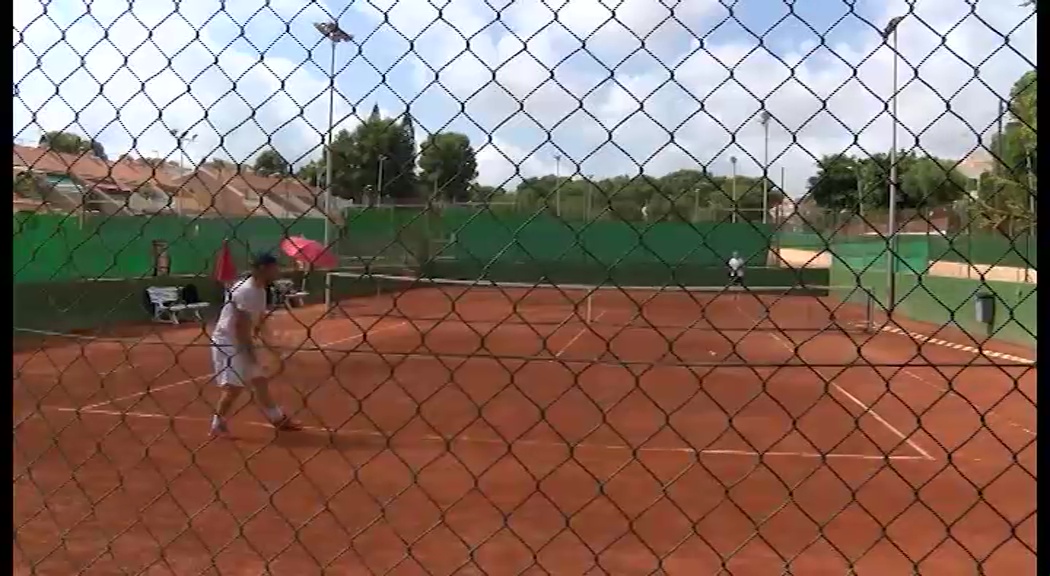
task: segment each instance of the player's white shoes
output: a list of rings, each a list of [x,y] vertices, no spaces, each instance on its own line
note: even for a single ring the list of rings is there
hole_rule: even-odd
[[[212,423],[209,434],[209,437],[213,439],[218,439],[222,438],[229,439],[233,437],[229,430],[227,423],[225,421],[217,420]]]

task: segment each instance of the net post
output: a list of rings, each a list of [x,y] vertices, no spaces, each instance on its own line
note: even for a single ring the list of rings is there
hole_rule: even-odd
[[[331,288],[332,272],[325,272],[324,289],[324,298],[325,308],[324,315],[326,316],[331,313]]]
[[[591,324],[593,319],[592,310],[592,305],[594,294],[590,293],[591,294],[587,294],[586,301],[586,316],[585,321],[587,324]]]
[[[864,330],[869,333],[874,331],[874,301],[873,294],[869,291],[865,289],[864,292],[865,297],[864,300],[865,307]]]

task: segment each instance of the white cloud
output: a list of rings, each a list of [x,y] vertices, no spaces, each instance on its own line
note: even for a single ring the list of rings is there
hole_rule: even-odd
[[[805,25],[769,0],[740,0],[729,7],[713,0],[497,0],[384,0],[356,4],[339,19],[362,45],[341,47],[336,116],[349,126],[378,99],[382,108],[397,113],[409,101],[421,135],[443,128],[466,131],[478,147],[481,181],[496,184],[513,177],[553,171],[553,154],[563,155],[562,170],[598,176],[646,171],[656,173],[705,164],[718,173],[728,171],[728,156],[737,156],[742,173],[760,174],[764,134],[756,119],[763,105],[776,118],[770,129],[771,173],[786,171],[789,192],[800,192],[817,156],[857,146],[871,152],[889,149],[891,124],[883,106],[891,92],[893,57],[874,27],[905,10],[905,2],[835,4],[834,16]],[[66,126],[100,137],[110,150],[173,151],[169,128],[189,128],[200,136],[190,149],[193,157],[213,156],[223,149],[236,158],[248,157],[271,140],[289,159],[317,153],[327,119],[328,45],[320,42],[311,22],[326,18],[322,3],[260,2],[255,0],[131,3],[117,0],[47,2],[46,18],[39,2],[15,4],[15,75],[24,105],[15,99],[15,127],[29,135]],[[923,0],[899,27],[899,143],[946,157],[965,156],[994,121],[998,99],[1035,60],[1035,19],[1030,9],[1011,1]],[[826,12],[828,0],[795,0],[795,15]]]
[[[261,55],[286,29],[272,14],[264,19],[251,19],[248,2],[226,2],[227,16],[208,17],[221,12],[219,2],[169,3],[134,3],[103,1],[86,5],[68,0],[46,4],[20,3],[15,10],[16,43],[14,65],[20,96],[14,103],[15,138],[34,139],[44,130],[68,129],[98,138],[113,152],[133,151],[143,155],[175,156],[178,151],[170,129],[187,130],[199,138],[185,148],[193,160],[226,155],[238,161],[248,158],[272,141],[291,160],[316,152],[327,124],[327,78],[306,50],[319,44],[317,35],[305,39],[294,55]],[[345,118],[351,110],[344,100],[337,97],[336,118]],[[239,23],[227,17],[240,13],[245,19]],[[247,21],[245,37],[239,34],[239,24]]]

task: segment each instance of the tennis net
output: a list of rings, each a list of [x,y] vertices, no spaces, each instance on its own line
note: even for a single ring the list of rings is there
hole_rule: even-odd
[[[501,323],[516,322],[536,325],[581,322],[604,325],[741,330],[871,331],[874,299],[870,291],[858,286],[715,286],[580,284],[503,282],[359,273],[342,271],[327,273],[325,284],[325,303],[328,313],[349,316],[391,316],[424,321],[453,321]]]

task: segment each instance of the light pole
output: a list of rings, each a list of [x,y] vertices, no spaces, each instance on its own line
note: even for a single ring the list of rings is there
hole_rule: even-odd
[[[326,248],[330,245],[331,195],[331,191],[333,176],[332,136],[334,120],[334,86],[336,51],[337,44],[350,41],[353,37],[341,29],[337,22],[320,22],[314,24],[315,28],[327,39],[331,42],[331,51],[329,75],[329,97],[328,124],[325,140],[325,162],[326,166],[324,200],[324,243]]]
[[[560,167],[561,155],[556,154],[554,157],[556,165],[556,179],[555,183],[556,187],[556,214],[560,219],[561,215],[561,197],[560,174]]]
[[[170,133],[176,140],[179,153],[179,159],[180,175],[184,168],[183,164],[184,148],[184,143],[191,143],[195,142],[197,138],[197,134],[190,135],[188,130],[184,131],[180,134],[177,130],[171,128]]]
[[[382,205],[383,177],[384,164],[387,158],[385,155],[379,155],[378,160],[377,185],[376,186],[376,197],[377,203],[380,207]]]
[[[586,177],[585,187],[585,223],[590,223],[591,221],[590,217],[592,210],[592,199],[593,177]]]
[[[179,175],[182,176],[184,171],[183,159],[184,155],[184,143],[188,142],[191,143],[195,142],[197,138],[197,134],[190,135],[188,130],[184,131],[180,134],[177,130],[171,128],[170,133],[176,141],[179,153]],[[176,214],[181,215],[182,213],[180,203],[176,201]]]
[[[1026,263],[1025,268],[1025,282],[1030,282],[1031,272],[1031,266],[1030,264],[1035,244],[1036,220],[1035,192],[1034,169],[1034,165],[1032,155],[1032,149],[1026,150],[1026,166],[1028,190],[1028,201],[1029,217],[1030,221],[1028,230],[1026,251],[1025,258]]]
[[[888,230],[887,243],[887,318],[891,320],[895,305],[895,277],[897,241],[896,207],[897,203],[898,181],[897,156],[897,94],[898,88],[897,77],[898,73],[897,28],[904,16],[899,16],[890,20],[882,33],[884,42],[889,43],[892,36],[892,57],[891,123],[891,138],[888,210],[887,226]]]
[[[785,172],[785,167],[782,166],[780,172],[780,200],[777,205],[777,221],[779,226],[783,218],[783,205],[788,196],[786,192],[785,182],[786,178]]]
[[[762,219],[763,225],[767,223],[769,209],[768,204],[768,184],[769,178],[768,174],[769,164],[769,123],[771,116],[767,111],[763,110],[760,117],[760,121],[763,127],[764,131],[763,188],[763,194],[762,208],[763,210]]]
[[[857,212],[859,217],[863,218],[863,204],[864,196],[862,179],[861,170],[859,165],[854,165],[853,170],[855,178],[855,183],[857,194]]]
[[[731,172],[732,176],[731,188],[732,200],[732,210],[731,223],[737,223],[738,206],[737,204],[738,200],[737,195],[737,158],[731,155],[730,160],[732,168]]]

